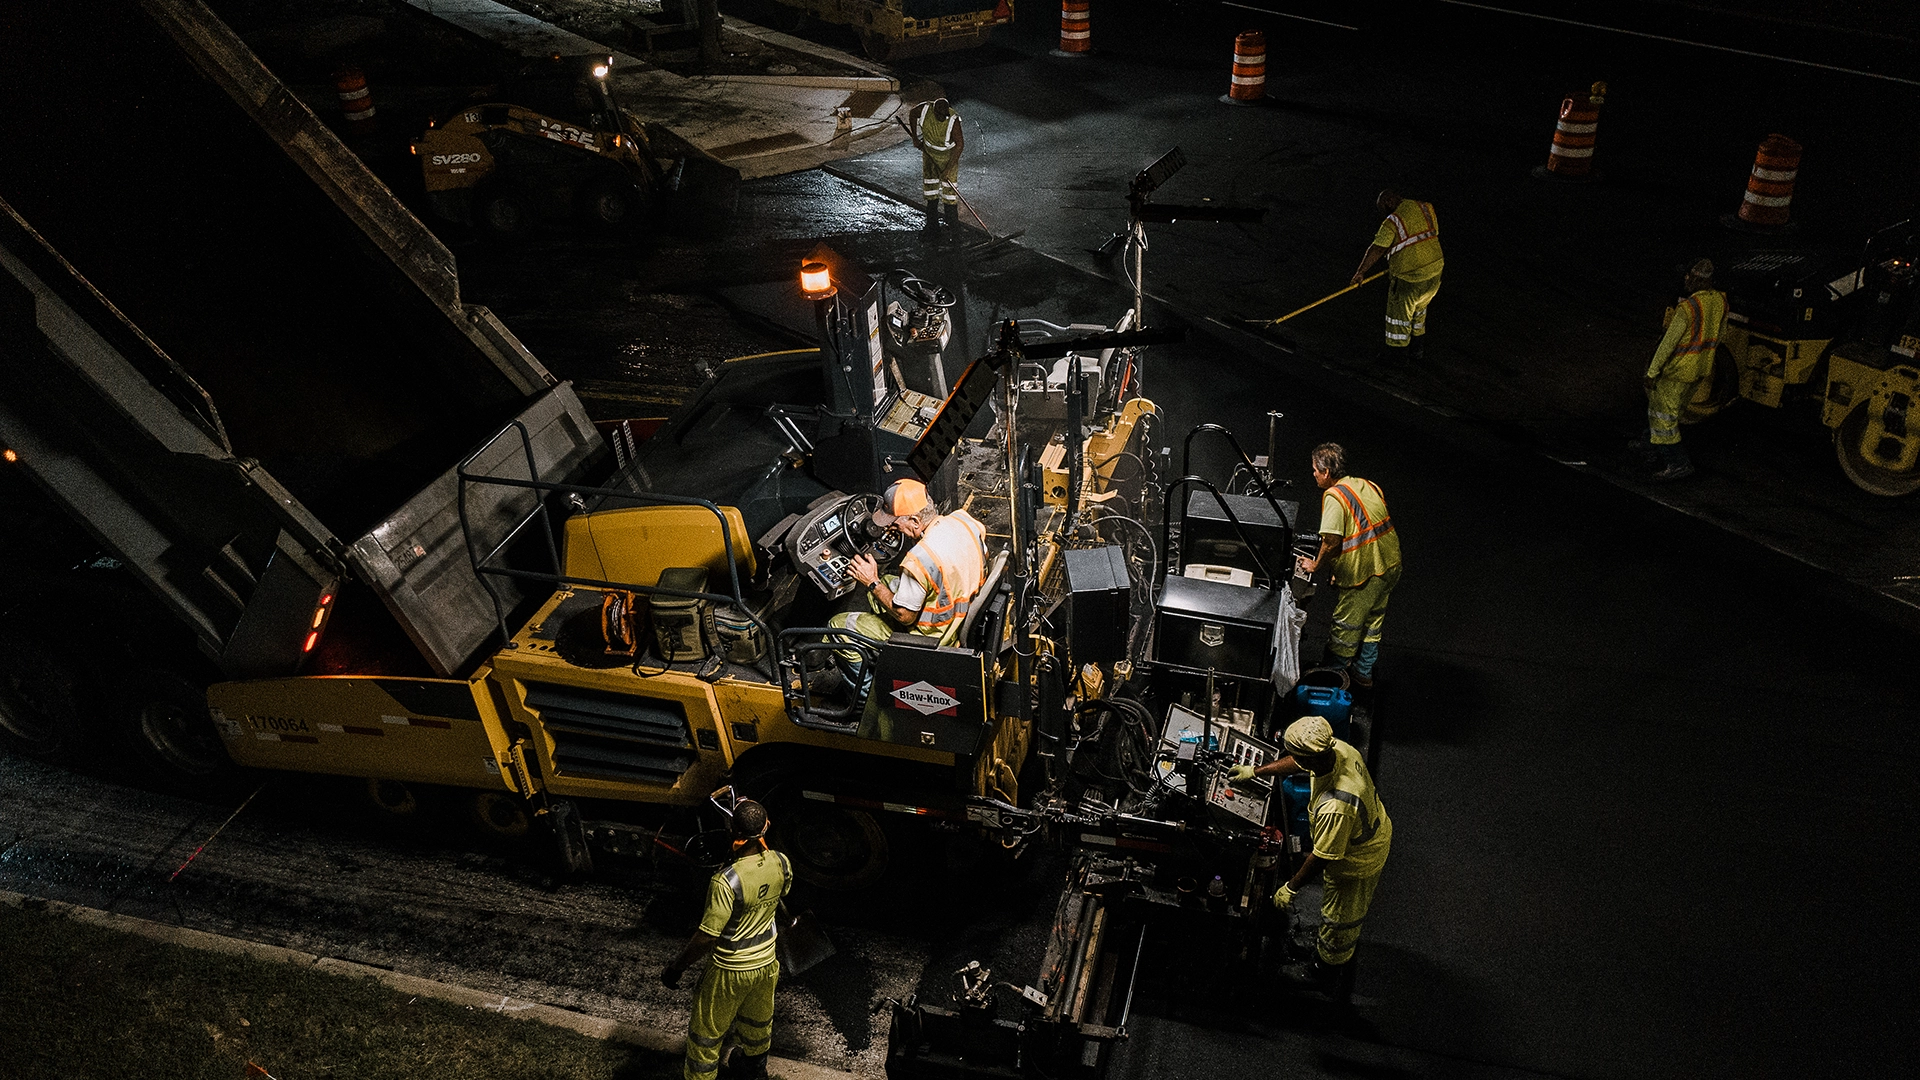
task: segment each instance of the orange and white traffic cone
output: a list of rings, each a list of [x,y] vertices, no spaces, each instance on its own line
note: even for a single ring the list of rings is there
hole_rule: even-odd
[[[1256,104],[1264,98],[1266,77],[1266,43],[1263,31],[1249,31],[1240,34],[1235,38],[1230,91],[1220,99],[1227,104],[1244,105]]]
[[[1790,208],[1802,152],[1801,144],[1783,135],[1771,134],[1759,145],[1741,205],[1736,214],[1722,215],[1722,223],[1731,227],[1754,231],[1771,231],[1787,229],[1790,224]]]
[[[374,101],[363,72],[359,68],[347,67],[337,72],[335,76],[336,92],[342,108],[348,134],[360,134],[373,130],[376,112]]]
[[[1091,33],[1090,0],[1062,0],[1061,25],[1059,48],[1053,52],[1055,56],[1082,57],[1091,53]]]
[[[1591,182],[1598,178],[1592,166],[1600,108],[1608,86],[1603,82],[1594,82],[1587,93],[1570,96],[1563,100],[1553,136],[1547,163],[1533,170],[1537,178],[1577,183]]]

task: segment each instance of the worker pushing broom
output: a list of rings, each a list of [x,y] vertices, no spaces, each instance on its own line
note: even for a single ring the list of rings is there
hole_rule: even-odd
[[[1392,189],[1384,189],[1376,197],[1376,208],[1386,215],[1347,286],[1275,319],[1243,320],[1249,326],[1266,330],[1360,287],[1384,275],[1389,279],[1382,358],[1422,359],[1426,312],[1439,288],[1444,263],[1438,237],[1437,216],[1431,203],[1404,199]],[[1387,270],[1368,273],[1383,256],[1388,260]]]

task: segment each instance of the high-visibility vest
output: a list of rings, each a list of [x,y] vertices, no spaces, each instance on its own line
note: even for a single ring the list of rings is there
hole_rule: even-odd
[[[1388,264],[1390,272],[1397,276],[1404,276],[1438,261],[1442,258],[1438,238],[1437,216],[1431,203],[1404,199],[1384,223],[1393,232],[1388,249]]]
[[[1327,873],[1357,876],[1378,872],[1386,860],[1391,841],[1392,826],[1362,757],[1355,747],[1339,739],[1334,739],[1335,765],[1330,773],[1313,775],[1310,783],[1309,810],[1316,819],[1325,814],[1352,815],[1355,820],[1344,852],[1339,859],[1328,863]]]
[[[922,106],[919,126],[922,144],[925,151],[938,155],[950,150],[953,145],[953,130],[959,122],[958,112],[950,110],[947,120],[941,121],[936,117],[931,106]]]
[[[1351,476],[1343,478],[1327,489],[1322,500],[1334,499],[1345,509],[1348,522],[1335,560],[1332,583],[1337,586],[1356,586],[1400,564],[1399,542],[1380,489],[1370,481]]]
[[[762,846],[760,850],[737,859],[715,874],[710,885],[708,914],[701,928],[719,938],[712,957],[715,966],[731,970],[753,970],[776,960],[776,918],[779,903],[790,888],[792,877],[790,863],[785,855]],[[709,928],[724,909],[725,924]]]
[[[1687,297],[1676,311],[1675,317],[1685,319],[1684,329],[1671,354],[1659,372],[1659,377],[1680,381],[1697,381],[1711,374],[1713,359],[1723,331],[1726,313],[1726,298],[1724,293],[1710,289],[1703,289]]]
[[[901,562],[901,572],[911,576],[926,589],[926,596],[913,632],[939,637],[953,623],[964,618],[982,584],[985,571],[985,526],[963,510],[937,517],[920,540]]]

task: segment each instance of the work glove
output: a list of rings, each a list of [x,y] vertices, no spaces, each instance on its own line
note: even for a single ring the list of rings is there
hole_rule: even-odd
[[[1233,766],[1229,773],[1229,780],[1234,782],[1245,781],[1253,778],[1255,774],[1255,766],[1241,764]]]
[[[668,989],[678,989],[684,970],[670,966],[662,969],[660,976],[661,983]]]
[[[1295,890],[1288,884],[1282,884],[1273,895],[1272,902],[1275,907],[1283,910],[1289,907],[1295,896]]]

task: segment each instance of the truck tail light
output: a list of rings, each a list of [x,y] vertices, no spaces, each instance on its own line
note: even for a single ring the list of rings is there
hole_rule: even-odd
[[[322,595],[317,605],[307,634],[302,647],[302,654],[309,653],[316,647],[334,599],[334,592],[327,592]]]

